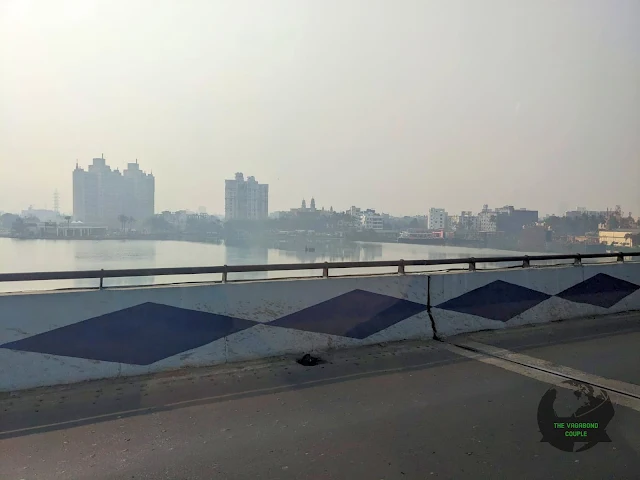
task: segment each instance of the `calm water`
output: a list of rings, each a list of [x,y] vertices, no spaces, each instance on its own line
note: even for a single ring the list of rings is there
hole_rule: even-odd
[[[523,255],[514,252],[486,249],[399,244],[379,244],[353,243],[339,247],[316,246],[316,253],[295,252],[257,247],[235,247],[213,244],[171,241],[110,240],[92,241],[48,240],[23,240],[0,238],[0,273],[138,268],[201,266],[319,262],[330,261],[357,261],[415,259],[436,259],[509,255]],[[98,281],[94,279],[78,280],[0,283],[0,292],[96,286]],[[143,277],[105,280],[105,286],[132,285],[220,280],[220,275]],[[240,279],[259,279],[283,277],[321,275],[319,270],[306,270],[297,272],[264,272],[229,274],[229,280]],[[330,275],[395,272],[394,268],[331,270]],[[446,267],[416,267],[407,271],[441,270]]]

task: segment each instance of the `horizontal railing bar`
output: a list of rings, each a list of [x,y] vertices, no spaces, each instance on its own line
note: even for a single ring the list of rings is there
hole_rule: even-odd
[[[134,269],[45,272],[0,273],[0,282],[83,279],[97,279],[154,276],[242,273],[277,271],[321,270],[324,272],[328,269],[361,268],[412,266],[428,266],[488,263],[500,263],[532,261],[565,260],[577,260],[605,258],[640,257],[640,252],[629,252],[627,253],[613,253],[546,255],[520,256],[480,257],[426,260],[395,260],[344,262],[329,262],[274,264],[256,265],[243,265],[192,267],[177,267]]]

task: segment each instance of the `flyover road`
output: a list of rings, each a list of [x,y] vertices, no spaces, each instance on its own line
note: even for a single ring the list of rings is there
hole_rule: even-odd
[[[105,381],[4,396],[0,401],[0,479],[468,479],[638,479],[640,466],[640,315],[620,315],[451,338],[447,343],[432,341],[380,346],[332,353],[325,364],[305,368],[291,359],[191,371],[187,373],[114,381]],[[605,430],[611,440],[581,452],[565,452],[543,441],[536,416],[541,398],[550,387],[559,392],[555,410],[571,413],[573,393],[565,381],[572,378],[606,388],[615,413]]]

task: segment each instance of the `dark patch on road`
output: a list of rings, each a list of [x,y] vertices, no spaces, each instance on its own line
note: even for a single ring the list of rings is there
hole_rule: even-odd
[[[318,357],[313,356],[309,354],[305,354],[304,356],[297,360],[296,360],[298,364],[305,366],[315,366],[317,365],[326,363],[325,361]]]

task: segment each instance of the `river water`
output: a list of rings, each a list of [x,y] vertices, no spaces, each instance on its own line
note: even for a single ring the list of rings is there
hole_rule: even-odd
[[[0,273],[142,268],[293,263],[303,263],[333,261],[355,261],[429,259],[522,255],[526,254],[500,250],[387,243],[369,243],[353,242],[348,244],[317,246],[315,252],[289,251],[270,248],[227,246],[219,244],[172,241],[142,240],[23,240],[0,237]],[[98,279],[83,279],[0,283],[0,292],[86,287],[97,287]],[[172,276],[105,279],[104,286],[144,285],[182,282],[221,281],[221,274],[204,275]],[[229,274],[229,280],[313,276],[322,275],[319,270],[242,273]],[[330,275],[395,272],[395,268],[355,269],[331,270]],[[407,268],[407,272],[461,268],[467,265],[456,266],[422,267]],[[478,264],[479,269],[488,264]]]

